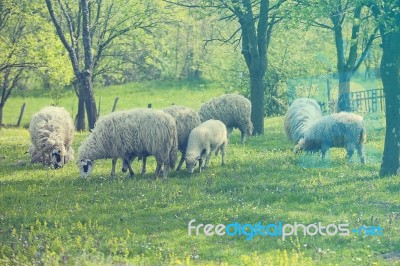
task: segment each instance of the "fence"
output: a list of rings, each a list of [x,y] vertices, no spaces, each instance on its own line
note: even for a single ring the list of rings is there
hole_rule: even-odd
[[[385,110],[385,106],[384,93],[382,89],[373,89],[369,90],[355,92],[350,92],[351,106],[353,111],[364,112],[370,112],[374,113],[379,111],[383,112]]]

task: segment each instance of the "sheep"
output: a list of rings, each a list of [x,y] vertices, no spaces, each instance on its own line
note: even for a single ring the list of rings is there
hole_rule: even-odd
[[[322,117],[322,113],[319,104],[315,100],[307,98],[298,98],[289,106],[288,110],[285,115],[284,121],[284,125],[285,131],[287,138],[295,144],[297,144],[301,138],[303,138],[305,133],[308,129],[316,121]]]
[[[199,162],[199,172],[201,173],[203,166],[203,162],[205,158],[205,164],[204,168],[208,167],[211,154],[214,150],[217,157],[219,151],[221,151],[222,157],[222,165],[225,165],[225,153],[226,147],[228,143],[227,136],[227,130],[225,124],[218,120],[211,119],[206,121],[202,123],[191,131],[189,135],[188,143],[186,151],[186,158],[185,156],[186,166],[189,174],[192,174],[198,162]]]
[[[241,132],[241,143],[243,144],[248,136],[252,134],[253,129],[253,125],[251,121],[251,102],[246,98],[240,95],[236,94],[225,94],[218,97],[213,98],[209,101],[205,103],[200,107],[199,114],[202,122],[211,119],[216,119],[222,121],[226,125],[229,136],[234,128],[238,128]]]
[[[176,170],[179,171],[185,159],[187,144],[190,131],[201,123],[200,118],[197,112],[190,108],[185,106],[177,105],[172,105],[161,110],[171,115],[175,119],[177,128],[178,142],[178,149],[182,154],[181,158]],[[124,172],[126,172],[128,168],[128,164],[130,165],[136,156],[137,155],[132,154],[128,160],[124,160],[122,170]],[[142,165],[142,174],[146,173],[146,156],[147,155],[143,154],[138,158],[143,160]]]
[[[148,156],[152,155],[156,157],[157,167],[155,177],[159,176],[163,164],[163,178],[166,179],[169,167],[174,168],[177,154],[177,132],[175,120],[168,114],[159,110],[138,108],[126,111],[115,112],[99,119],[92,132],[78,150],[78,164],[82,177],[88,177],[94,169],[94,160],[105,158],[112,158],[112,164],[111,177],[115,176],[115,166],[118,158],[122,158],[125,160],[131,156]],[[133,171],[129,164],[129,170],[132,177]]]
[[[321,151],[323,160],[325,158],[325,154],[328,149],[332,147],[342,147],[346,148],[347,154],[347,159],[350,160],[354,152],[355,147],[362,163],[365,163],[365,155],[364,144],[366,140],[366,131],[362,117],[353,113],[341,112],[326,116],[325,116],[320,119],[310,127],[304,135],[304,136],[294,148],[294,152],[297,153],[303,150],[311,153]]]
[[[178,137],[178,149],[182,154],[181,158],[176,170],[179,171],[185,159],[189,135],[193,128],[194,128],[201,124],[200,118],[197,112],[192,109],[188,107],[177,105],[173,105],[162,110],[175,118],[176,122]]]
[[[62,107],[49,106],[42,109],[33,115],[29,127],[30,138],[32,143],[27,152],[30,154],[32,163],[42,163],[46,165],[52,163],[55,169],[56,169],[61,167],[69,161],[74,160],[74,152],[72,146],[74,130],[74,126],[73,121],[69,113]]]

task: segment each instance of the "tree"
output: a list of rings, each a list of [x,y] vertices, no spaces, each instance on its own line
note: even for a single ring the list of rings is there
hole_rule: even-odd
[[[250,78],[250,99],[252,106],[251,118],[254,128],[253,135],[264,134],[264,104],[265,86],[264,79],[267,68],[267,54],[273,27],[283,18],[279,13],[283,3],[287,0],[279,0],[274,2],[267,0],[254,1],[248,0],[232,0],[228,1],[220,0],[217,1],[205,0],[199,5],[195,5],[183,2],[168,2],[188,7],[214,9],[217,13],[221,15],[221,19],[236,20],[241,27],[230,37],[222,41],[228,43],[233,40],[238,32],[240,32],[242,54],[248,70]]]
[[[58,3],[62,15],[67,22],[69,33],[70,42],[68,42],[65,32],[55,14],[51,0],[46,0],[46,5],[52,21],[56,29],[57,34],[63,44],[69,55],[74,73],[77,80],[76,87],[78,87],[77,92],[79,98],[77,130],[83,130],[84,123],[82,123],[83,112],[81,107],[85,106],[88,119],[89,128],[93,128],[97,118],[96,105],[94,96],[92,82],[93,66],[92,44],[90,30],[90,16],[88,0],[79,0],[79,14],[77,18],[76,24],[72,21],[71,10],[67,3],[65,3],[65,7],[59,0]],[[83,46],[84,58],[84,64],[80,64],[80,59],[78,39],[81,37]],[[79,36],[81,31],[83,35]]]
[[[373,22],[367,8],[362,2],[346,0],[333,0],[321,1],[308,0],[304,1],[298,1],[301,7],[301,15],[310,25],[326,29],[332,31],[334,35],[334,40],[336,49],[337,65],[337,69],[339,84],[338,111],[351,111],[350,100],[350,82],[353,75],[359,68],[365,59],[374,40],[378,29],[374,26],[368,31],[360,31],[364,28],[370,26]],[[346,32],[351,33],[346,41]]]
[[[96,105],[93,88],[93,80],[95,76],[105,71],[102,67],[101,60],[105,57],[105,53],[114,41],[116,39],[137,28],[153,27],[154,23],[152,19],[155,10],[152,6],[151,2],[142,3],[141,1],[136,2],[132,0],[117,1],[115,0],[97,0],[93,1],[83,0],[79,0],[76,5],[70,5],[70,1],[54,0],[46,0],[47,9],[59,37],[68,53],[76,80],[74,84],[75,90],[79,100],[78,104],[77,125],[77,130],[83,130],[85,127],[84,118],[84,108],[85,108],[88,120],[88,125],[91,130],[94,127],[97,117]],[[56,2],[57,10],[53,7],[53,2]]]
[[[51,70],[50,78],[53,78],[63,72],[63,79],[59,79],[59,83],[69,82],[69,70],[64,67],[63,56],[58,53],[54,53],[60,46],[55,39],[53,34],[49,29],[40,14],[43,10],[44,6],[39,3],[25,0],[18,1],[0,0],[0,98],[0,128],[3,124],[3,110],[6,103],[12,92],[18,85],[19,80],[29,71],[46,71]],[[51,45],[47,45],[50,41]],[[59,66],[56,62],[60,62]]]
[[[381,176],[395,175],[399,172],[400,140],[400,51],[399,47],[400,41],[400,0],[381,0],[370,5],[371,9],[378,24],[382,40],[381,46],[383,53],[380,68],[382,81],[385,94],[386,128],[384,149],[380,173]]]

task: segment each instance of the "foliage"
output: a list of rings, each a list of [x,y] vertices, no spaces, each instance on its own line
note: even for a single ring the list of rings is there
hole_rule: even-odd
[[[306,31],[287,29],[288,24],[283,23],[277,27],[275,36],[271,41],[271,46],[269,54],[269,65],[265,79],[266,92],[265,99],[265,115],[269,116],[282,115],[286,110],[288,100],[293,100],[288,96],[292,89],[290,85],[294,81],[302,83],[302,80],[325,76],[334,69],[335,60],[331,53],[333,46],[331,43],[319,41],[322,38],[329,38],[323,31],[311,29]],[[227,66],[231,67],[223,71],[225,78],[220,79],[223,87],[229,92],[239,92],[249,97],[249,77],[243,62],[237,57],[233,57]],[[299,93],[294,97],[305,97]]]
[[[321,4],[312,0],[300,0],[298,3],[300,8],[296,8],[294,17],[296,17],[310,26],[318,27],[329,31],[333,34],[333,38],[336,50],[336,55],[337,69],[339,84],[338,111],[351,111],[350,100],[350,82],[353,75],[359,68],[362,64],[367,56],[376,36],[378,29],[372,17],[371,10],[367,7],[368,1],[353,1],[353,2],[337,0],[327,1]]]
[[[30,1],[11,1],[5,0],[0,3],[0,81],[1,87],[0,110],[0,127],[2,123],[3,109],[13,89],[19,86],[19,82],[29,75],[41,75],[45,73],[48,84],[52,87],[56,84],[61,87],[70,82],[72,77],[71,73],[71,69],[66,66],[66,57],[60,53],[61,44],[56,39],[49,24],[43,18],[40,14],[43,12],[43,5],[39,3]]]

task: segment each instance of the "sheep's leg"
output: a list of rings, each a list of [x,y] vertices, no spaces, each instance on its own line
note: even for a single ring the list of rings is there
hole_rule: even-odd
[[[225,154],[226,146],[226,142],[225,142],[221,145],[220,150],[221,148],[222,161],[221,165],[224,166],[225,164]]]
[[[208,168],[211,155],[211,151],[209,152],[208,153],[206,157],[205,165],[205,169],[207,169]]]
[[[169,170],[169,164],[165,163],[163,165],[163,179],[166,180]]]
[[[131,173],[131,165],[135,158],[136,157],[135,154],[128,154],[121,159],[123,159],[122,172],[125,173],[128,169],[129,171],[131,176],[135,175],[134,174],[134,172],[132,175],[133,169]]]
[[[241,144],[245,144],[244,143],[247,138],[247,134],[243,131],[241,129]]]
[[[222,145],[218,147],[215,152],[215,156],[218,156],[220,150],[222,146]]]
[[[353,145],[349,144],[346,149],[347,151],[347,159],[350,163],[351,158],[354,153],[354,149]]]
[[[131,179],[133,176],[134,178],[134,172],[131,166],[132,165],[128,165],[128,167]]]
[[[146,161],[147,157],[143,156],[142,159],[142,168],[141,173],[142,175],[146,173]]]
[[[157,161],[157,165],[155,173],[155,178],[157,178],[160,174],[162,165],[163,164]]]
[[[322,159],[324,162],[325,158],[326,152],[329,148],[329,146],[325,144],[322,144],[321,147],[321,151]]]
[[[129,172],[130,176],[130,178],[134,177],[134,172],[132,168],[130,163],[126,160],[124,160],[125,166],[128,167]]]
[[[199,159],[199,173],[203,172],[202,171],[202,168],[203,160],[201,159]]]
[[[179,171],[180,170],[182,165],[185,160],[185,153],[182,153],[182,155],[179,163],[176,169],[176,171]]]
[[[113,158],[112,160],[112,164],[111,177],[115,177],[115,168],[116,166],[117,158]]]
[[[361,161],[361,163],[365,164],[366,160],[365,162],[365,151],[363,145],[364,144],[358,144],[357,147],[357,152],[359,157]]]

